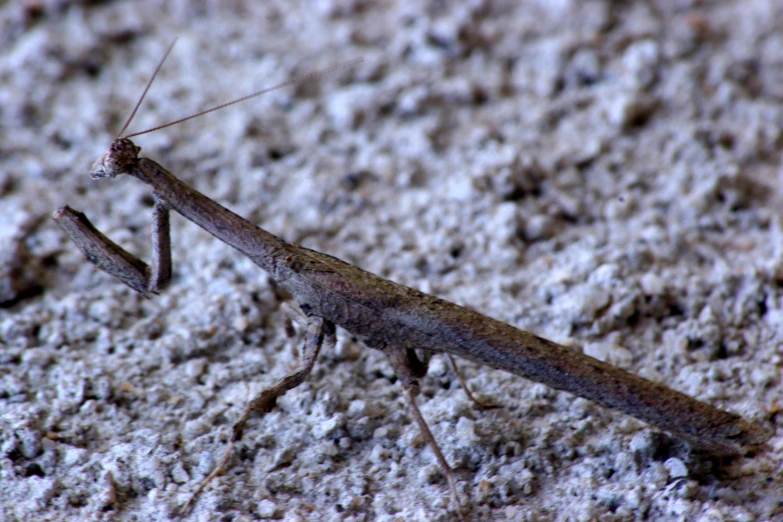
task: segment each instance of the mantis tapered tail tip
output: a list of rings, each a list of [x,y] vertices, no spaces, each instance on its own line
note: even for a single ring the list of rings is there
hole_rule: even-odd
[[[753,446],[762,444],[771,438],[775,430],[768,426],[758,424],[754,424],[743,420],[741,424],[741,432],[738,437],[738,442],[744,446]]]
[[[696,450],[725,456],[742,456],[761,445],[771,438],[774,433],[774,429],[763,425],[746,421],[737,415],[731,423],[718,428],[718,435],[714,437],[704,437],[695,440],[691,437],[683,436],[684,440],[689,440]]]

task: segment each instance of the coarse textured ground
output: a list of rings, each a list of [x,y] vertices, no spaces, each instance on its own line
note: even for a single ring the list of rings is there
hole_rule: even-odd
[[[170,520],[213,465],[244,402],[296,364],[283,329],[286,316],[267,274],[180,216],[173,216],[174,281],[167,291],[147,301],[89,264],[48,217],[64,203],[86,212],[102,231],[148,260],[151,191],[130,177],[90,182],[88,166],[106,150],[173,36],[180,38],[130,129],[140,130],[307,72],[361,56],[361,65],[136,139],[145,153],[206,194],[276,234],[542,335],[777,429],[767,446],[743,458],[728,461],[690,453],[686,446],[631,418],[518,377],[462,363],[471,388],[502,407],[483,411],[469,402],[443,358],[436,356],[422,385],[421,408],[453,467],[473,520],[783,520],[783,440],[780,415],[783,330],[783,134],[783,4],[774,0],[645,2],[574,1],[366,2],[355,0],[308,2],[73,2],[46,0],[5,3],[0,13],[0,520]],[[202,493],[187,520],[451,520],[455,516],[439,466],[413,424],[385,358],[340,332],[338,347],[324,351],[308,381],[282,398],[278,410],[250,423],[229,471]]]

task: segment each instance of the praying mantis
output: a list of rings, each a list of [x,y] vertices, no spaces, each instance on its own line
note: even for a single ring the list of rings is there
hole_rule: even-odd
[[[157,130],[248,99],[277,88],[305,81],[339,68],[354,66],[356,60],[277,85],[179,120],[135,134],[122,136],[172,47],[168,49],[118,137],[112,143],[108,152],[97,160],[90,171],[91,179],[110,179],[126,174],[148,185],[153,191],[152,232],[152,263],[147,264],[100,233],[84,214],[64,205],[53,216],[88,260],[147,298],[163,291],[173,276],[169,219],[172,209],[244,255],[269,274],[294,299],[306,320],[305,332],[300,366],[249,401],[233,426],[229,440],[218,465],[195,490],[186,506],[186,510],[207,484],[228,467],[234,447],[250,417],[271,411],[281,395],[301,384],[309,376],[322,346],[335,344],[336,327],[343,328],[367,346],[385,353],[400,382],[412,416],[434,453],[447,480],[458,515],[462,517],[462,504],[453,474],[415,401],[420,392],[419,380],[426,375],[428,359],[419,356],[419,351],[457,356],[563,390],[640,419],[690,443],[694,448],[718,454],[741,454],[746,448],[763,443],[772,435],[769,429],[606,363],[458,305],[383,278],[331,256],[287,242],[248,221],[182,182],[157,162],[140,156],[141,148],[128,138]]]

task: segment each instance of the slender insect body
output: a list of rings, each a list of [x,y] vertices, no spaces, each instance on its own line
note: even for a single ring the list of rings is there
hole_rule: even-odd
[[[322,317],[352,333],[372,346],[392,347],[398,350],[424,349],[436,353],[449,353],[584,397],[659,426],[687,440],[697,447],[719,453],[737,454],[745,445],[767,440],[768,431],[744,421],[737,415],[718,410],[667,387],[647,380],[603,362],[460,306],[379,277],[333,257],[287,243],[218,205],[174,177],[152,160],[140,159],[137,177],[155,187],[156,193],[186,218],[198,212],[198,222],[218,238],[247,254],[262,268],[269,271],[312,315]],[[210,212],[206,227],[200,210],[209,205],[221,209]]]
[[[334,343],[334,325],[340,326],[373,348],[384,351],[401,381],[411,413],[443,468],[459,511],[460,502],[451,471],[416,404],[419,380],[426,372],[426,364],[417,359],[416,350],[455,355],[581,396],[597,403],[626,413],[683,438],[698,448],[721,454],[741,454],[747,446],[759,444],[768,439],[772,431],[668,388],[588,356],[463,307],[382,278],[333,257],[289,243],[246,220],[182,182],[155,161],[137,156],[141,150],[128,137],[115,139],[109,151],[94,163],[89,175],[95,179],[128,174],[151,186],[155,196],[153,219],[153,262],[151,267],[120,247],[94,228],[85,215],[66,206],[53,215],[89,260],[147,297],[163,289],[171,278],[169,211],[174,210],[251,259],[294,297],[308,318],[301,366],[250,401],[233,427],[229,442],[218,466],[195,491],[191,501],[207,483],[228,466],[234,442],[239,439],[248,418],[270,410],[279,396],[302,383],[311,370],[322,344]],[[217,108],[243,101],[245,97]]]

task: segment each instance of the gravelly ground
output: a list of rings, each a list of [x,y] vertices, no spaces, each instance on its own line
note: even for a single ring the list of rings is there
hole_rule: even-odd
[[[175,280],[164,294],[146,301],[85,262],[48,216],[65,202],[84,211],[112,238],[148,259],[151,193],[132,179],[90,182],[87,169],[118,131],[160,56],[175,35],[180,39],[130,129],[139,130],[316,69],[361,56],[360,66],[138,139],[145,153],[203,192],[276,234],[545,336],[759,422],[779,426],[783,333],[783,174],[780,169],[783,113],[783,7],[775,1],[719,2],[359,2],[51,2],[13,2],[0,7],[0,253],[0,517],[4,520],[169,520],[215,462],[229,427],[246,400],[295,364],[284,333],[285,314],[266,274],[182,218],[173,218]],[[453,467],[475,520],[783,520],[780,427],[763,450],[732,462],[700,456],[636,420],[510,375],[462,364],[472,389],[503,407],[481,412],[468,401],[444,361],[436,357],[423,384],[422,409]],[[201,496],[190,520],[445,520],[453,518],[446,483],[408,414],[389,364],[342,332],[337,349],[325,351],[309,380],[281,400],[280,409],[249,425],[231,470]]]

